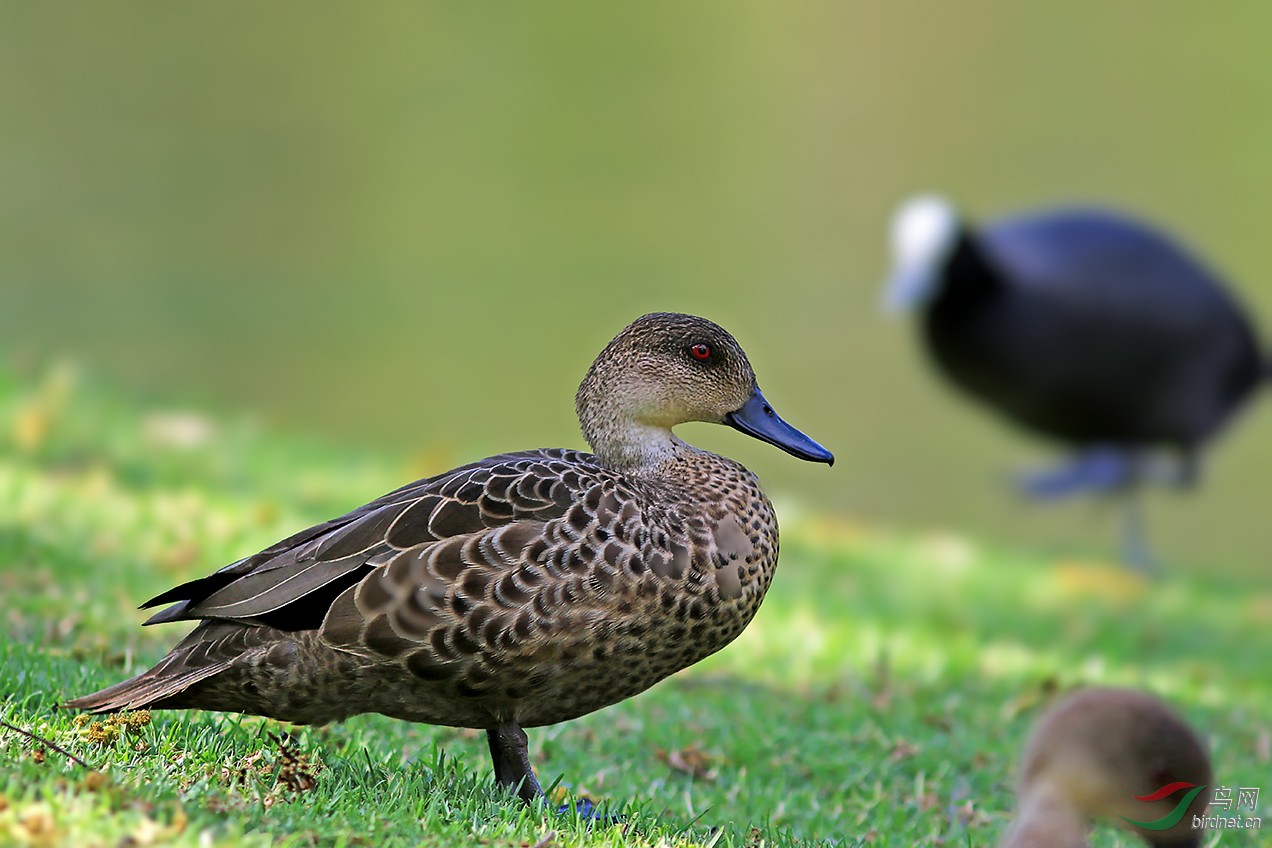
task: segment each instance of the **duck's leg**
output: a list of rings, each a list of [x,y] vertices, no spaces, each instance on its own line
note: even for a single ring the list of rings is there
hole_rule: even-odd
[[[486,730],[497,783],[515,794],[528,806],[544,795],[528,759],[528,739],[523,729],[513,720]]]
[[[514,720],[486,730],[497,783],[515,794],[525,804],[532,805],[546,797],[528,759],[528,739],[523,729]],[[621,820],[619,816],[603,815],[590,799],[580,798],[572,805],[562,805],[555,810],[559,814],[578,813],[580,817],[604,824],[611,824]]]
[[[1023,495],[1035,500],[1054,500],[1084,493],[1111,494],[1133,488],[1141,474],[1140,457],[1133,451],[1110,445],[1091,447],[1074,456],[1072,460],[1056,468],[1020,475],[1017,479],[1017,487]]]

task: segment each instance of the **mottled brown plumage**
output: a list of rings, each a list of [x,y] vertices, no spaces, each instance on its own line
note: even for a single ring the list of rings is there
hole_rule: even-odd
[[[201,623],[151,670],[67,705],[101,712],[140,708],[196,708],[243,712],[316,725],[371,711],[411,721],[487,729],[497,779],[529,801],[539,795],[520,729],[568,720],[624,699],[727,645],[750,623],[771,581],[778,554],[777,521],[753,474],[738,463],[692,447],[671,434],[672,425],[693,420],[728,424],[806,459],[831,462],[830,454],[780,420],[762,398],[745,354],[728,333],[710,321],[685,315],[651,314],[621,332],[598,357],[581,384],[575,403],[585,436],[596,454],[549,448],[500,455],[407,485],[337,519],[312,527],[204,578],[167,591],[146,605],[175,603],[146,623],[197,619]]]
[[[1204,743],[1186,721],[1160,699],[1139,691],[1095,688],[1080,691],[1063,699],[1038,721],[1027,744],[1021,765],[1018,819],[1001,844],[1002,848],[1086,848],[1093,820],[1103,819],[1136,832],[1153,848],[1198,848],[1202,832],[1191,829],[1192,815],[1205,811],[1210,790],[1197,792],[1179,823],[1164,830],[1139,828],[1134,822],[1155,822],[1173,811],[1186,795],[1184,787],[1154,802],[1137,800],[1137,796],[1147,796],[1172,783],[1183,782],[1209,788],[1212,768]]]

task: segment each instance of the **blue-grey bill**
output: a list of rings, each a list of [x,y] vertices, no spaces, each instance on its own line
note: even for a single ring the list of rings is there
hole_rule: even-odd
[[[724,416],[724,423],[740,431],[777,447],[801,459],[833,465],[834,458],[832,453],[804,434],[784,421],[772,408],[757,387],[749,400],[740,408]]]

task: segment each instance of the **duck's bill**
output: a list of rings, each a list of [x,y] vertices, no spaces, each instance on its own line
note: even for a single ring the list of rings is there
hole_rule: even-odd
[[[833,465],[833,454],[801,432],[785,422],[774,410],[757,388],[750,398],[741,408],[724,416],[724,423],[740,431],[777,447],[801,459]]]
[[[884,286],[880,300],[881,309],[885,314],[900,315],[918,311],[932,298],[937,282],[931,269],[915,268],[896,269]]]

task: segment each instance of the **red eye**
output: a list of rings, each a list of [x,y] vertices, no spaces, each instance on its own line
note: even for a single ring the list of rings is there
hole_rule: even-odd
[[[697,359],[702,360],[707,360],[711,354],[711,350],[709,346],[702,343],[691,345],[690,351],[691,355]]]

